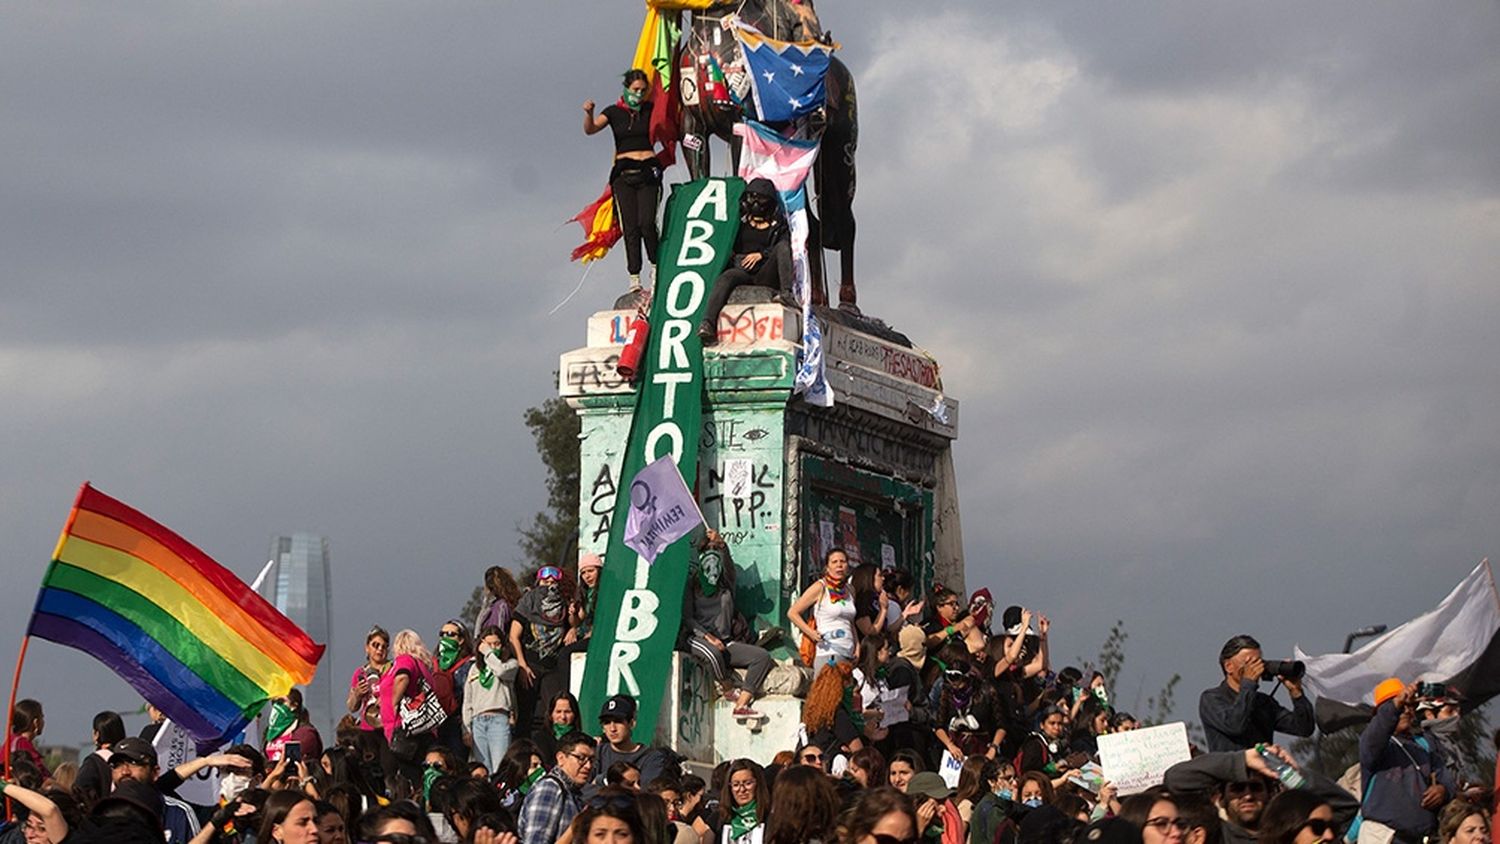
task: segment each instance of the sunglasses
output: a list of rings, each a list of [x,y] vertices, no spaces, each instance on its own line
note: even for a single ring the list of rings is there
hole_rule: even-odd
[[[916,844],[918,840],[916,837],[901,838],[896,836],[875,833],[873,836],[876,844]]]
[[[429,844],[428,840],[424,836],[401,833],[384,833],[370,840],[369,844]]]
[[[1174,828],[1180,832],[1186,832],[1189,828],[1189,824],[1185,819],[1179,818],[1169,818],[1157,817],[1146,820],[1144,825],[1155,829],[1159,832],[1164,833],[1169,827]]]
[[[620,795],[597,795],[588,801],[587,806],[592,809],[603,809],[630,810],[636,808],[635,800],[631,797]]]
[[[1247,782],[1238,782],[1228,783],[1225,787],[1227,793],[1231,796],[1241,796],[1249,794],[1259,795],[1263,796],[1270,791],[1266,783],[1259,781],[1249,781]]]
[[[461,638],[461,632],[456,630],[443,630],[439,632],[439,637],[447,639],[457,639]]]
[[[1300,827],[1313,833],[1313,835],[1320,838],[1337,829],[1336,825],[1332,821],[1321,819],[1308,819]]]
[[[805,762],[821,762],[824,758],[821,753],[804,753],[800,758]]]

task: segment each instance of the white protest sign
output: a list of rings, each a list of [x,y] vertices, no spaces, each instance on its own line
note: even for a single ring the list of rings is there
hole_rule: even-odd
[[[938,773],[949,788],[956,788],[961,774],[962,762],[953,757],[950,751],[945,749],[941,757]]]
[[[1120,796],[1129,796],[1161,783],[1166,770],[1173,765],[1191,758],[1185,723],[1177,722],[1172,724],[1098,736],[1098,745],[1104,779],[1112,783]]]
[[[153,742],[158,754],[158,764],[161,771],[167,771],[198,757],[195,742],[180,726],[169,719],[163,722]],[[186,802],[203,806],[213,806],[218,802],[220,782],[217,770],[210,766],[202,769],[185,781],[177,790],[177,795]]]

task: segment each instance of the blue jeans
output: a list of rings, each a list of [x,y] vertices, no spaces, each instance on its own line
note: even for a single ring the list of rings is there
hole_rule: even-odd
[[[490,773],[494,773],[495,767],[503,758],[511,742],[511,728],[509,714],[504,712],[492,712],[477,715],[472,719],[471,728],[473,748],[481,762]]]

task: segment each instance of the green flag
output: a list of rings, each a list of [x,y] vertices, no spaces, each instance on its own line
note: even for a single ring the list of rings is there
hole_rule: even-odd
[[[580,699],[588,731],[598,734],[597,716],[604,700],[617,693],[631,694],[638,702],[636,741],[650,742],[670,675],[671,655],[678,637],[690,549],[687,538],[671,543],[649,565],[623,543],[632,478],[650,461],[670,454],[691,489],[696,479],[704,386],[702,346],[697,331],[713,281],[730,259],[739,221],[739,199],[745,185],[740,179],[702,179],[675,186],[665,210],[665,234],[651,305],[651,334],[642,364],[631,430],[624,455],[614,512]]]

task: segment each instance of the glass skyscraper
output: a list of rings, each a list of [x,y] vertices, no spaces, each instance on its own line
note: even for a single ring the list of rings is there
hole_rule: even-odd
[[[314,641],[328,646],[312,682],[303,690],[304,702],[312,722],[326,741],[331,741],[336,720],[333,702],[333,681],[329,674],[330,654],[334,652],[331,637],[331,589],[329,543],[326,537],[301,532],[274,538],[271,545],[271,567],[260,587],[260,593],[280,611],[305,631]]]

